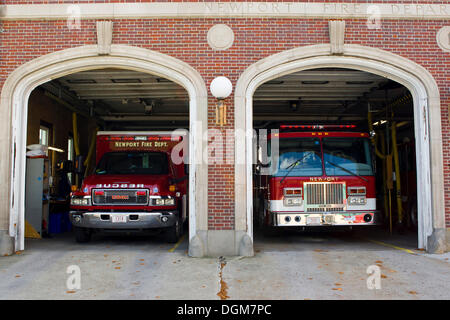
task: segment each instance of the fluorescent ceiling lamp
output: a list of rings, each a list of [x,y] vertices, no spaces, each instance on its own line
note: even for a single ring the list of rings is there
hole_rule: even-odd
[[[383,124],[387,122],[386,120],[379,120],[381,121],[374,122],[373,125],[375,125],[375,126]]]
[[[58,152],[62,152],[60,153],[66,152],[64,150],[57,148],[49,146],[48,149],[51,150]]]

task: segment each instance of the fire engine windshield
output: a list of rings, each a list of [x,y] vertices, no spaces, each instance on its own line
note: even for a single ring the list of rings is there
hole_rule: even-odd
[[[326,175],[331,176],[340,176],[355,175],[364,176],[373,175],[371,155],[368,138],[323,138],[323,147],[325,171]]]
[[[154,175],[163,175],[168,173],[168,165],[167,154],[160,152],[110,152],[104,154],[97,166],[95,173],[98,175],[113,174],[131,174]]]
[[[279,158],[274,157],[274,161],[278,161],[275,165],[275,169],[274,176],[322,176],[322,165],[320,141],[318,138],[284,138],[279,140]]]

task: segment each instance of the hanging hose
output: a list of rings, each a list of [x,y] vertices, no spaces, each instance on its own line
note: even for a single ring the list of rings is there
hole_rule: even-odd
[[[390,213],[388,203],[388,178],[389,174],[387,171],[387,161],[386,159],[382,159],[382,165],[383,185],[383,192],[384,208],[384,212],[386,213]],[[386,146],[384,138],[384,134],[380,131],[380,137],[381,137],[380,141],[381,147],[381,151],[384,155],[386,151]]]
[[[377,147],[377,135],[373,135],[371,138],[371,141],[374,146],[376,155],[380,158],[385,160],[388,155],[386,155],[384,153],[386,151],[383,151],[383,153],[379,151]],[[373,132],[373,130],[372,117],[370,112],[368,112],[368,120],[369,132]],[[392,150],[390,154],[391,156],[392,154]]]
[[[79,143],[78,131],[77,126],[77,113],[73,111],[72,116],[73,131],[74,141],[74,147],[77,161],[80,154]],[[79,174],[75,174],[75,184],[78,188],[79,186]],[[83,164],[79,163],[78,162],[78,166],[80,166]]]
[[[388,197],[387,198],[388,202],[389,222],[389,226],[390,232],[392,235],[392,229],[393,225],[392,220],[392,200],[393,180],[393,176],[392,159],[392,155],[388,155],[385,160],[386,162],[386,183],[387,193]]]
[[[381,147],[382,151],[380,152],[377,147],[377,135],[374,135],[371,139],[372,143],[374,146],[376,155],[383,160],[383,176],[384,192],[385,196],[387,188],[388,197],[384,199],[384,203],[385,213],[388,209],[390,224],[390,231],[392,232],[391,196],[391,192],[393,188],[393,170],[395,173],[395,183],[398,220],[398,224],[402,226],[403,220],[403,211],[401,195],[401,187],[400,168],[396,134],[397,123],[394,121],[391,126],[392,152],[388,155],[385,154],[386,150],[384,135],[380,132],[381,140]],[[372,133],[373,127],[371,113],[368,113],[369,129]],[[394,164],[394,168],[392,168],[392,161]]]
[[[90,172],[91,166],[91,160],[93,155],[95,151],[97,133],[99,129],[98,127],[94,130],[93,135],[92,135],[90,144],[88,154],[85,161],[84,160],[84,164],[86,168],[85,173],[85,177]]]
[[[392,123],[392,127],[391,129],[392,133],[393,155],[395,168],[396,192],[397,207],[398,215],[398,221],[399,225],[401,225],[403,221],[402,203],[401,194],[401,188],[400,169],[398,151],[397,144],[396,131],[396,127],[397,125],[395,121]]]
[[[78,137],[77,120],[77,113],[73,112],[72,116],[73,124],[73,129],[74,143],[74,147],[76,156],[78,156],[80,155],[79,142]]]
[[[386,146],[384,134],[381,130],[379,134],[381,137],[380,141],[381,147],[381,153],[378,149],[378,134],[372,135],[371,137],[371,141],[374,147],[375,152],[376,156],[382,160],[383,180],[383,190],[384,206],[385,214],[387,213],[389,217],[389,230],[392,235],[392,213],[391,196],[391,192],[393,188],[392,171],[392,160],[393,150],[390,154],[386,154]],[[368,123],[369,131],[373,132],[372,116],[369,110],[368,115]]]

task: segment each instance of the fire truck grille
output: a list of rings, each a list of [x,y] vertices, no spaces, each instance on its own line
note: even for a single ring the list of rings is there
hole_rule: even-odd
[[[148,202],[148,194],[147,190],[113,190],[101,189],[103,190],[95,189],[92,196],[94,206],[95,205],[146,205]]]
[[[305,205],[308,212],[343,211],[345,204],[345,184],[341,183],[306,183],[305,186]]]

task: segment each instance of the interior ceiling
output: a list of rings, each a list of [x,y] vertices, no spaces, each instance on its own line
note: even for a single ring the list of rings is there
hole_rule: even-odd
[[[384,106],[408,94],[408,90],[402,85],[383,77],[362,71],[338,68],[323,68],[298,72],[277,78],[263,84],[255,91],[253,105],[255,122],[260,124],[269,122],[304,121],[366,121],[369,104],[372,111],[378,111],[385,110]],[[396,109],[396,116],[400,119],[412,118],[410,105],[405,105]]]
[[[125,128],[143,129],[148,128],[149,124],[162,128],[169,127],[185,127],[188,123],[188,114],[189,99],[187,91],[181,86],[174,82],[155,75],[130,70],[110,69],[99,69],[72,74],[43,85],[45,89],[50,90],[60,96],[62,91],[76,100],[81,101],[87,111],[105,123],[108,129]]]
[[[338,68],[323,68],[298,72],[277,78],[263,84],[255,91],[253,103],[255,126],[271,123],[291,121],[354,121],[366,119],[369,102],[371,110],[383,110],[385,105],[407,94],[408,90],[399,84],[384,77],[361,71]],[[154,75],[130,70],[112,69],[99,69],[72,74],[49,82],[42,86],[45,90],[75,106],[85,113],[95,117],[104,123],[105,129],[111,130],[128,129],[148,129],[149,126],[161,128],[180,127],[187,127],[189,122],[189,98],[186,90],[181,86],[167,79]],[[396,109],[396,116],[400,118],[412,118],[411,106]]]

